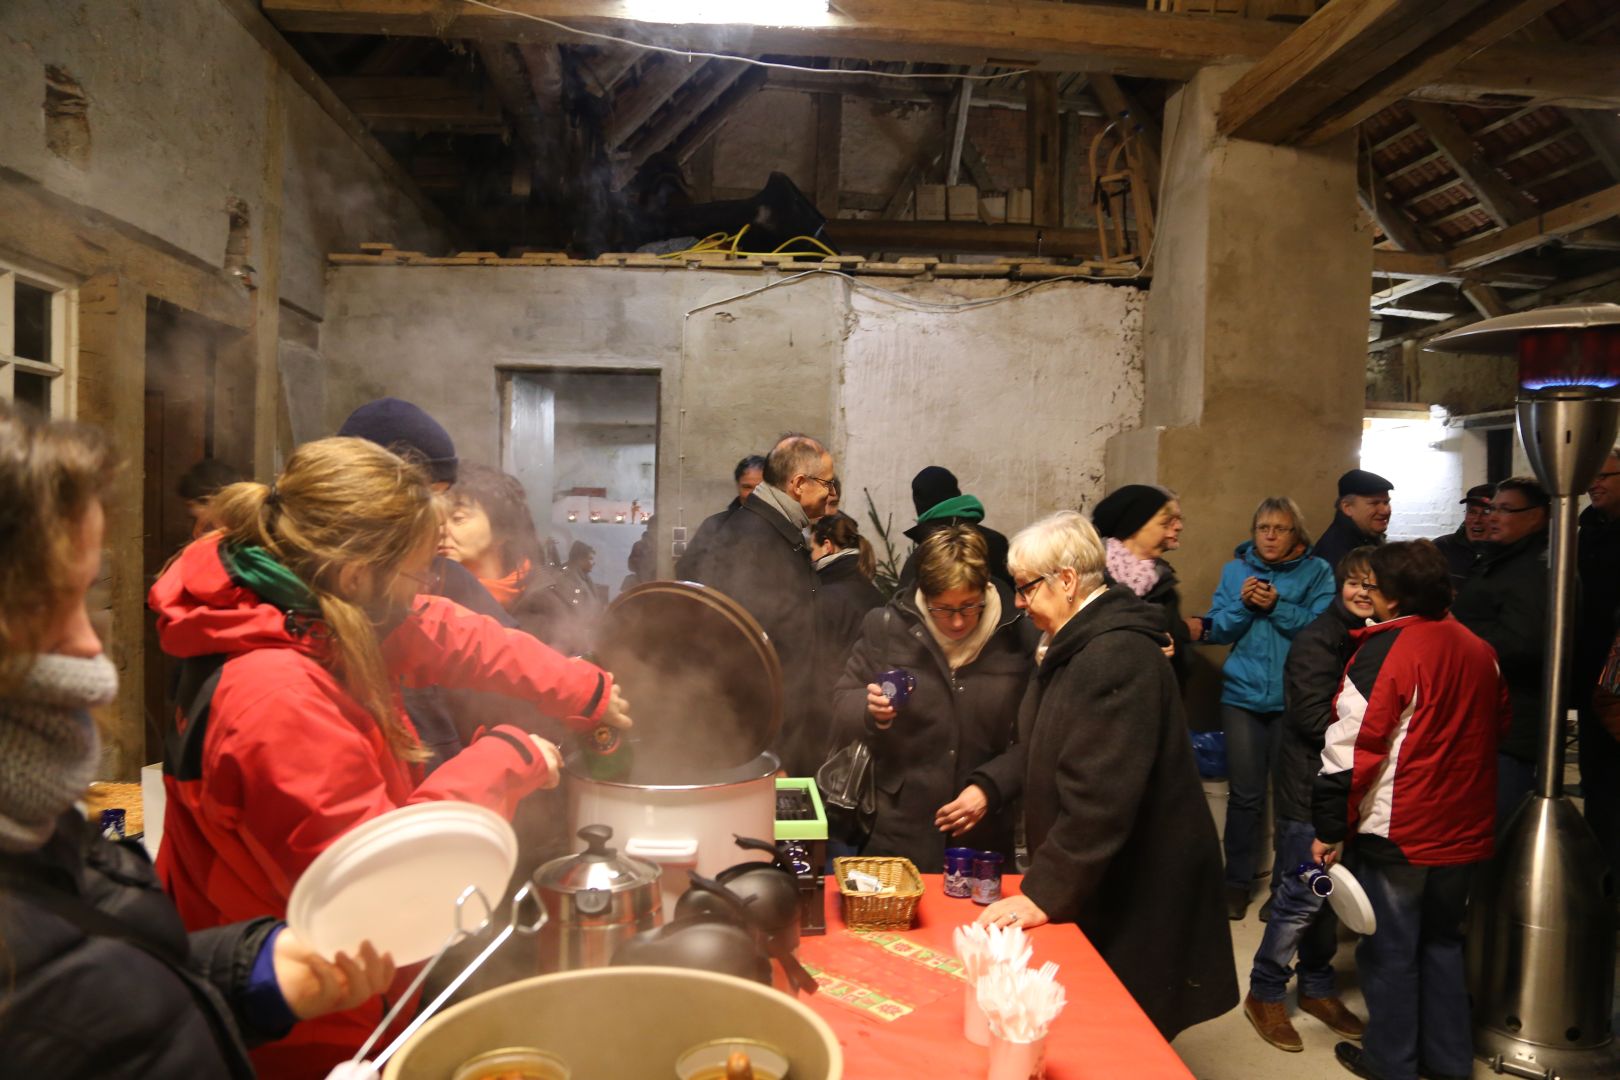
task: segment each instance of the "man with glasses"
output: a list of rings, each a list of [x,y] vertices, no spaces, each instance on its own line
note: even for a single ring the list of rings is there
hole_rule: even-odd
[[[1509,686],[1513,725],[1499,745],[1497,828],[1501,830],[1524,797],[1533,789],[1541,704],[1547,599],[1549,496],[1535,479],[1517,476],[1500,483],[1490,505],[1487,541],[1491,548],[1478,561],[1457,593],[1452,615],[1495,648],[1503,677]]]
[[[740,507],[718,524],[695,580],[718,589],[745,607],[767,633],[781,661],[784,686],[784,718],[776,749],[790,775],[811,776],[828,750],[826,688],[818,686],[817,581],[808,533],[812,522],[822,517],[836,485],[834,461],[822,443],[809,436],[795,433],[783,436],[766,457],[762,480]]]
[[[1345,554],[1358,547],[1384,543],[1391,517],[1390,493],[1394,485],[1382,476],[1362,469],[1352,469],[1343,474],[1338,481],[1338,498],[1333,521],[1318,540],[1313,553],[1334,569]]]
[[[1585,816],[1608,856],[1612,868],[1620,872],[1620,744],[1596,719],[1590,697],[1616,634],[1616,613],[1620,606],[1620,453],[1611,452],[1588,493],[1592,503],[1579,517],[1578,562],[1581,591],[1575,644],[1574,683],[1580,716],[1579,762]]]
[[[1437,538],[1433,542],[1447,559],[1454,587],[1461,587],[1487,542],[1491,504],[1497,485],[1485,483],[1470,488],[1460,503],[1466,507],[1464,520],[1454,532]]]

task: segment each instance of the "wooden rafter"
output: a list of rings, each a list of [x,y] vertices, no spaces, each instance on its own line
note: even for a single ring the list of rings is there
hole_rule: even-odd
[[[711,62],[685,86],[684,91],[669,103],[669,107],[653,118],[626,146],[627,156],[619,171],[619,182],[625,182],[652,156],[667,148],[742,77],[746,65],[733,62]]]
[[[642,74],[638,83],[615,97],[605,133],[605,141],[610,150],[615,150],[626,144],[687,82],[700,74],[711,61],[700,59],[691,61],[669,56],[656,56],[653,63]]]
[[[771,88],[807,93],[841,92],[845,97],[939,106],[952,100],[951,87],[946,80],[899,80],[891,78],[854,76],[844,71],[833,70],[823,73],[772,71],[768,81]],[[976,84],[970,102],[973,109],[997,108],[1021,111],[1026,108],[1026,101],[1021,89],[1007,89],[1005,83]],[[1095,100],[1086,93],[1070,91],[1059,96],[1059,110],[1067,114],[1099,116],[1103,113]]]
[[[767,69],[750,67],[719,98],[688,127],[678,135],[668,148],[680,164],[684,165],[724,127],[741,104],[760,90],[766,83]]]
[[[1289,27],[1262,19],[1210,19],[1091,4],[1026,3],[1007,7],[1008,15],[987,20],[984,4],[975,0],[850,0],[817,27],[718,27],[687,24],[640,26],[626,18],[623,0],[497,0],[504,11],[437,0],[264,0],[263,10],[285,31],[485,38],[519,41],[554,40],[558,33],[522,16],[537,15],[589,30],[637,34],[676,48],[715,50],[747,55],[825,56],[872,60],[919,60],[975,66],[1032,67],[1056,71],[1101,72],[1182,80],[1209,64],[1258,60],[1289,36]],[[1422,90],[1425,95],[1470,100],[1493,94],[1521,94],[1537,100],[1559,100],[1594,108],[1620,106],[1620,79],[1611,50],[1599,46],[1494,45],[1459,64]]]
[[[1468,188],[1483,209],[1500,225],[1510,225],[1534,215],[1536,204],[1510,183],[1485,157],[1484,153],[1462,126],[1450,109],[1431,103],[1414,101],[1406,104],[1414,118],[1437,148],[1443,153],[1460,179]]]
[[[1447,252],[1447,264],[1454,269],[1467,270],[1532,249],[1549,240],[1575,232],[1620,214],[1620,184],[1544,212],[1536,216],[1479,239],[1465,242]]]
[[[1460,64],[1463,59],[1541,16],[1561,0],[1332,0],[1243,76],[1222,96],[1217,125],[1223,135],[1276,143],[1316,143],[1334,137]]]
[[[828,219],[837,217],[842,168],[843,97],[835,93],[816,95],[816,164],[814,201],[819,211]]]

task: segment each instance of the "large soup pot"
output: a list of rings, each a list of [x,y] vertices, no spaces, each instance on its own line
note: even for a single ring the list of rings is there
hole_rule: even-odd
[[[776,813],[775,778],[781,763],[769,749],[782,721],[782,683],[779,659],[761,627],[740,605],[713,589],[685,582],[652,582],[625,591],[609,605],[599,625],[594,656],[600,665],[613,673],[629,703],[635,725],[620,753],[630,754],[629,772],[609,779],[592,776],[582,747],[564,757],[571,829],[599,823],[611,828],[625,855],[659,865],[665,922],[673,919],[675,903],[688,886],[688,869],[710,878],[750,856],[769,861],[768,853],[739,851],[735,836],[774,837]]]
[[[841,1049],[834,1033],[818,1015],[796,1000],[757,983],[711,972],[655,967],[616,967],[529,978],[476,996],[432,1018],[387,1062],[383,1080],[446,1080],[469,1058],[503,1047],[537,1047],[563,1060],[578,1080],[602,1078],[674,1078],[676,1058],[692,1047],[719,1040],[749,1038],[776,1048],[788,1058],[792,1080],[841,1080],[844,1072]]]

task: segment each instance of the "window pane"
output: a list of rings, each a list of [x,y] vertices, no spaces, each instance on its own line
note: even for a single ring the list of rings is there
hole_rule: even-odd
[[[28,371],[16,370],[14,374],[14,397],[17,402],[30,405],[45,417],[51,414],[51,377]]]
[[[51,306],[52,292],[18,281],[15,285],[15,356],[47,363],[53,362],[50,352]]]

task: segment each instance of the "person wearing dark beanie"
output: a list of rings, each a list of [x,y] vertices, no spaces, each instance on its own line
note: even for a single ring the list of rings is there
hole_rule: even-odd
[[[435,491],[444,492],[455,484],[459,463],[454,443],[446,428],[420,407],[398,398],[386,397],[370,401],[354,410],[338,429],[337,436],[366,439],[419,464],[429,472]],[[432,771],[463,749],[464,737],[454,718],[457,712],[470,713],[476,694],[433,687],[405,688],[406,710],[423,744],[433,755],[426,767]],[[478,614],[487,615],[507,627],[517,627],[516,621],[469,569],[440,553],[432,561],[429,579],[422,588],[424,594],[443,596]]]
[[[916,584],[918,552],[923,541],[933,532],[956,525],[968,525],[985,539],[991,576],[1011,588],[1012,579],[1007,566],[1008,540],[1003,534],[982,524],[986,511],[981,501],[971,494],[963,495],[957,477],[943,466],[930,465],[915,474],[911,484],[913,502],[918,522],[902,534],[917,545],[902,567],[899,580],[904,592]]]
[[[1189,674],[1188,655],[1192,634],[1181,614],[1176,574],[1162,556],[1179,546],[1183,520],[1176,494],[1154,485],[1132,484],[1115,490],[1098,502],[1092,513],[1092,520],[1105,545],[1105,579],[1108,585],[1121,585],[1159,610],[1172,666],[1183,687]]]
[[[420,407],[397,398],[385,397],[368,402],[351,413],[337,432],[337,436],[363,438],[416,461],[427,469],[436,485],[453,486],[457,476],[458,460],[453,440],[444,427]]]

